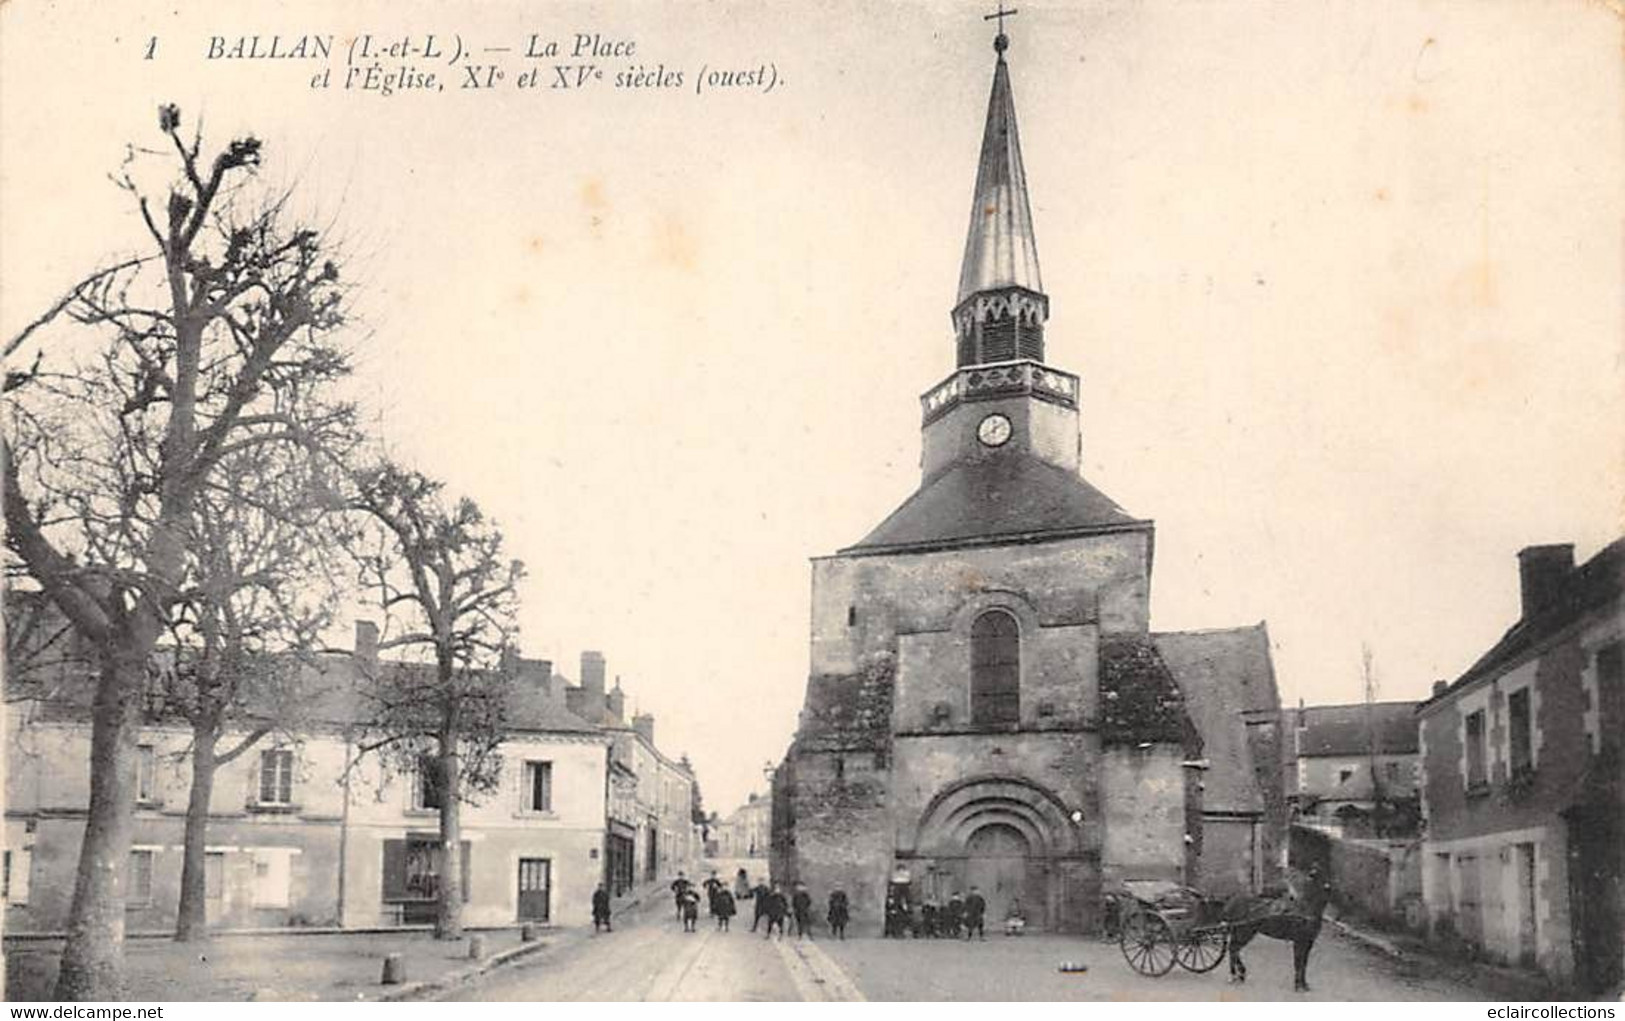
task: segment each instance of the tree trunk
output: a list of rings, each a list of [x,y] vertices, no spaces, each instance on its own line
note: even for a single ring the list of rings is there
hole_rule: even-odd
[[[130,850],[135,789],[135,743],[146,656],[131,653],[128,639],[114,639],[123,647],[105,649],[93,706],[88,819],[80,851],[66,939],[53,998],[60,1000],[110,1001],[122,998],[125,895],[124,883]]]
[[[463,934],[462,852],[460,834],[460,764],[455,736],[442,742],[441,767],[441,783],[440,834],[442,849],[441,883],[437,895],[435,938],[448,940],[460,939]]]
[[[217,765],[215,752],[217,739],[216,727],[209,721],[193,725],[192,781],[185,823],[182,874],[175,937],[177,941],[190,941],[207,938],[206,896],[206,841],[209,810]]]

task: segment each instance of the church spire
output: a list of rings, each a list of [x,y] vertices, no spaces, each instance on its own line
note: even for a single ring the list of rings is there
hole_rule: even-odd
[[[958,340],[958,364],[962,366],[1020,359],[1043,360],[1042,326],[1047,316],[1047,298],[1043,293],[1006,53],[1010,41],[1002,30],[1003,18],[1016,12],[1001,7],[987,18],[999,18],[1001,28],[994,41],[996,57],[956,305],[952,315]]]

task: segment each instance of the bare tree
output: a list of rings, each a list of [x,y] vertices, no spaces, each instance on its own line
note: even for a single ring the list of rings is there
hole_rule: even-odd
[[[89,806],[56,992],[61,999],[117,999],[122,987],[124,899],[135,785],[135,733],[150,660],[193,583],[189,553],[200,495],[221,490],[220,465],[236,455],[261,446],[320,448],[324,431],[352,415],[338,402],[288,399],[294,391],[312,397],[348,371],[347,359],[333,339],[346,318],[338,268],[319,232],[290,222],[289,194],[268,198],[248,185],[261,161],[262,143],[253,137],[233,141],[211,158],[202,151],[201,132],[183,138],[175,106],[159,111],[162,150],[131,149],[116,183],[132,197],[151,248],[88,277],[5,346],[29,368],[7,373],[4,436],[0,437],[7,547],[95,652]],[[157,161],[170,181],[153,189],[136,181],[137,172]],[[63,323],[88,328],[62,334]]]
[[[160,712],[186,720],[192,731],[190,758],[192,778],[187,810],[176,938],[183,941],[201,938],[206,932],[205,852],[208,821],[216,771],[271,736],[295,744],[301,739],[311,701],[323,695],[323,681],[313,659],[338,597],[333,564],[340,551],[330,482],[333,458],[347,444],[339,430],[333,430],[323,457],[312,457],[301,447],[253,446],[226,460],[217,472],[219,483],[198,496],[189,553],[193,561],[192,584],[171,614],[166,668],[160,673]],[[238,739],[223,751],[219,742],[234,732]]]
[[[363,583],[374,592],[387,620],[379,651],[398,650],[406,661],[379,664],[360,696],[370,723],[356,745],[360,754],[377,752],[398,771],[414,778],[425,795],[422,806],[438,808],[440,837],[435,937],[454,940],[462,935],[462,855],[460,823],[462,802],[493,790],[500,781],[501,761],[497,751],[506,733],[513,678],[504,668],[502,653],[516,638],[517,586],[525,575],[522,563],[504,557],[502,532],[469,500],[445,501],[440,483],[387,461],[357,478],[355,505],[369,522],[372,539],[355,542]]]

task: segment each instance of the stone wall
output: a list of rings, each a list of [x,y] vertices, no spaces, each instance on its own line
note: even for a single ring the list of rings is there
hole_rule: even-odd
[[[1103,871],[1107,882],[1145,878],[1185,882],[1186,810],[1181,748],[1164,744],[1145,749],[1116,745],[1105,750],[1101,758],[1102,784],[1109,793],[1105,801]]]

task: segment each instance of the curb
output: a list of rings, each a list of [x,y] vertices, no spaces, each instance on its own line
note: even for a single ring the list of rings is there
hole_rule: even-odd
[[[514,961],[534,955],[551,945],[551,941],[537,941],[494,954],[477,964],[452,971],[437,978],[414,983],[407,983],[378,997],[376,1002],[391,1002],[417,1000],[459,987],[491,971]]]
[[[555,938],[545,938],[497,953],[476,964],[454,970],[432,979],[404,984],[378,996],[374,1002],[394,1002],[423,1000],[458,989],[489,973],[512,963],[535,955],[547,948],[565,942]],[[641,891],[629,894],[626,902],[618,907],[616,914],[621,916],[644,905],[650,893],[659,893],[661,888],[655,884]],[[586,930],[584,926],[567,928],[553,927],[548,930],[550,936],[565,936]]]

